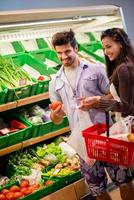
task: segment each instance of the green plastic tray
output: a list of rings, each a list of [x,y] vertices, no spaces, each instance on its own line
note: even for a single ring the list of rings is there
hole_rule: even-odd
[[[48,49],[45,50],[31,53],[34,57],[40,60],[45,64],[47,65],[48,62],[48,67],[50,67],[57,70],[56,66],[60,64],[61,64],[60,60],[59,60],[56,52],[52,50]],[[50,66],[51,64],[51,60],[52,62],[52,66]]]
[[[33,39],[23,40],[28,44],[24,44],[23,41],[18,41],[18,42],[23,50],[26,52],[31,52],[38,51],[42,49],[45,49],[43,50],[48,49],[49,49],[49,45],[48,44],[45,40],[44,38],[36,38],[38,39]],[[27,47],[29,45],[32,45],[29,50]],[[35,43],[36,41],[36,45]],[[30,41],[30,44],[29,43]]]
[[[79,47],[79,51],[84,51],[89,55],[93,57],[94,59],[103,63],[105,63],[105,61],[104,57],[100,56],[95,53],[97,50],[102,50],[102,46],[100,42],[92,42],[94,43],[86,44],[80,44]]]
[[[43,197],[44,197],[49,194],[54,192],[53,185],[54,184],[47,186],[46,186],[28,195],[20,199],[23,200],[38,200],[42,198]]]
[[[57,124],[52,123],[52,131],[56,131],[65,127],[69,126],[68,118],[65,116],[62,122],[63,123]]]
[[[54,187],[56,187],[55,190],[58,190],[68,185],[69,184],[68,181],[68,175],[66,176],[61,176],[51,177],[51,180],[54,180],[56,182],[56,186]],[[50,179],[50,177],[42,176],[43,179],[47,178]]]
[[[20,117],[16,117],[16,115],[12,112],[5,112],[7,113],[3,113],[3,117],[8,119],[12,118],[17,119],[21,122],[23,122],[27,127],[27,128],[20,130],[16,132],[11,133],[7,135],[3,136],[0,137],[0,149],[5,148],[12,145],[19,143],[25,140],[28,140],[31,136],[31,126],[32,128],[31,124],[22,118]]]
[[[21,55],[20,55],[12,57],[15,64],[19,65],[21,68],[24,64],[28,64],[31,67],[36,70],[42,75],[44,75],[50,77],[50,75],[57,73],[55,72],[57,71],[51,68],[48,68],[48,66],[46,66],[43,62],[38,59],[37,59],[33,56],[29,54],[23,54]],[[35,87],[34,90],[35,94],[39,94],[45,92],[49,91],[48,90],[49,84],[49,80],[44,80],[46,81],[38,81],[38,82],[36,90],[35,91]]]
[[[82,176],[81,171],[77,171],[69,175],[68,176],[68,183],[70,184],[82,178]]]
[[[15,41],[11,43],[17,54],[18,53],[24,53],[25,51],[25,50],[19,41]]]
[[[35,137],[42,136],[42,135],[50,133],[52,130],[52,121],[50,121],[37,125],[32,125],[32,137]]]
[[[87,44],[93,43],[91,42],[96,42],[97,40],[93,33],[91,32],[86,32],[84,33],[86,37],[87,36],[89,39],[89,43]],[[85,42],[83,41],[79,41],[77,38],[77,34],[76,37],[77,44],[82,45],[80,44],[85,44]]]
[[[37,44],[39,49],[44,49],[49,48],[49,46],[47,42],[46,43],[45,39],[41,38],[37,38],[39,39],[36,39]]]
[[[2,91],[0,91],[0,105],[5,103],[6,101],[8,90],[9,89],[5,87],[7,86],[1,86],[4,87]]]

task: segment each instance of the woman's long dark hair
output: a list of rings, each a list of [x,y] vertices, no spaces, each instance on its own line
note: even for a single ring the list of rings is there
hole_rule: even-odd
[[[114,75],[114,72],[117,67],[118,66],[122,63],[126,61],[128,58],[133,64],[133,68],[134,66],[134,50],[132,46],[129,38],[128,37],[128,36],[123,29],[119,28],[110,28],[112,29],[108,29],[102,32],[101,38],[101,42],[105,37],[109,37],[114,41],[120,43],[122,47],[121,52],[117,60],[113,61],[110,61],[108,57],[105,54],[105,60],[107,69],[107,73],[109,78]]]

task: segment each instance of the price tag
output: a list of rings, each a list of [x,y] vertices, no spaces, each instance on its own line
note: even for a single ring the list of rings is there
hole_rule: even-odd
[[[4,128],[0,130],[0,132],[3,134],[1,135],[5,135],[9,133],[10,133],[10,132],[9,128]]]
[[[25,86],[27,83],[27,79],[26,78],[24,79],[20,79],[19,82],[19,86]]]

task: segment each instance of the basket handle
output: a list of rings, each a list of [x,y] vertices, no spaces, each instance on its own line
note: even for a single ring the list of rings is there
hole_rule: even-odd
[[[106,132],[108,138],[109,136],[109,111],[105,111],[106,117]]]
[[[114,102],[109,106],[105,109],[106,119],[106,132],[108,138],[109,136],[109,111],[112,110],[112,109],[116,103],[116,101]]]

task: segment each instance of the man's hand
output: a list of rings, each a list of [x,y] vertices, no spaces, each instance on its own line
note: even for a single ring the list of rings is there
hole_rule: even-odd
[[[49,108],[51,109],[51,116],[50,114],[51,120],[54,122],[52,123],[59,124],[62,122],[64,115],[65,115],[64,110],[63,104],[56,105],[58,106],[54,109],[53,108],[53,103],[51,104],[49,104]]]
[[[91,97],[84,97],[86,98],[82,97],[84,98],[79,98],[80,101],[79,108],[80,109],[84,110],[82,111],[87,111],[92,108],[95,108],[101,97],[102,96],[95,96]]]

